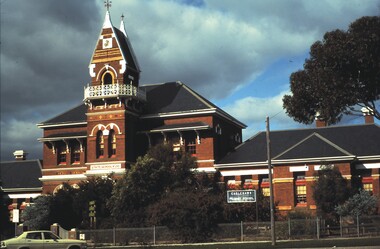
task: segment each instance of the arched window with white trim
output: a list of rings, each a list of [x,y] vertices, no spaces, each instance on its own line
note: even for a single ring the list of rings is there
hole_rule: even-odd
[[[96,140],[96,152],[97,158],[103,158],[104,156],[104,138],[103,133],[100,129],[97,133]]]
[[[108,138],[108,143],[109,157],[115,157],[116,155],[116,150],[117,146],[116,141],[116,134],[114,130],[110,130]]]

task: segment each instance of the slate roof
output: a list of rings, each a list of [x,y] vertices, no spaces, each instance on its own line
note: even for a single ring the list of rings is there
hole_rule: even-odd
[[[38,125],[38,126],[55,124],[76,123],[87,122],[86,111],[87,113],[87,107],[84,103],[82,104],[77,106],[65,112],[54,117],[39,124]]]
[[[380,127],[375,124],[365,124],[363,125],[341,126],[325,127],[319,128],[272,131],[270,132],[271,150],[272,161],[274,164],[288,161],[293,162],[299,160],[321,160],[321,158],[346,158],[376,156],[380,158]],[[262,163],[267,161],[266,138],[266,132],[259,132],[239,146],[232,152],[227,155],[218,163],[217,167],[223,167],[223,163],[227,167],[240,163]]]
[[[192,112],[206,110],[215,110],[225,117],[245,128],[245,125],[228,114],[181,82],[168,82],[166,83],[141,86],[141,88],[146,91],[147,101],[146,105],[142,114],[142,118],[149,116],[153,116],[165,113],[177,113]],[[75,123],[86,122],[86,114],[87,108],[85,104],[81,104],[68,111],[41,123],[38,126]]]
[[[42,177],[41,168],[41,164],[39,160],[16,160],[14,161],[0,162],[0,167],[2,187],[3,191],[6,192],[12,191],[13,192],[17,192],[17,189],[23,189],[24,192],[26,188],[27,189],[31,189],[42,188],[42,182],[38,180]]]

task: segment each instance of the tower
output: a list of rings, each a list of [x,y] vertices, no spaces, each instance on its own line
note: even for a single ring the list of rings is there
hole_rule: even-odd
[[[138,116],[142,109],[142,105],[146,100],[146,95],[139,86],[140,69],[132,47],[124,27],[124,16],[121,17],[120,29],[115,28],[111,21],[108,5],[106,3],[107,9],[103,25],[90,62],[89,69],[89,73],[91,77],[91,83],[84,90],[84,101],[87,106],[87,163],[90,172],[96,173],[99,170],[118,172],[124,172],[126,166],[130,162],[135,160],[135,153],[134,146],[137,127]]]

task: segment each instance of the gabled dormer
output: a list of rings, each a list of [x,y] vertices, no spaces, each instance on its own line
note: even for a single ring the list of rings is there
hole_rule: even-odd
[[[85,90],[84,101],[88,102],[94,99],[101,99],[131,97],[141,100],[145,100],[145,96],[139,92],[138,86],[139,88],[140,68],[138,62],[126,32],[124,25],[124,17],[121,18],[120,29],[114,27],[111,21],[109,10],[107,10],[102,28],[92,56],[89,67],[89,73],[91,77],[91,83]]]

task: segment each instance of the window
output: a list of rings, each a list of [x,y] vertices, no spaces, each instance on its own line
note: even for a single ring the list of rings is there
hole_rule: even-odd
[[[300,186],[296,186],[296,200],[297,204],[307,203],[306,202],[306,185],[298,185]]]
[[[108,137],[109,145],[109,157],[114,157],[116,154],[116,135],[114,130],[111,130],[109,134],[109,139]]]
[[[367,191],[372,194],[373,192],[373,184],[371,183],[363,183],[363,190]]]
[[[268,175],[262,175],[264,176],[260,176],[260,188],[262,193],[264,197],[269,197],[270,195],[270,185]]]
[[[183,139],[185,146],[185,151],[188,153],[193,155],[196,154],[196,134],[191,132],[190,133],[184,134],[184,138]]]
[[[97,133],[96,144],[96,148],[97,158],[103,158],[104,156],[104,139],[102,131],[98,131]]]
[[[112,84],[113,82],[113,78],[111,74],[112,73],[106,72],[103,76],[103,84]]]
[[[66,147],[65,145],[61,145],[58,150],[58,164],[61,165],[65,165],[66,163],[66,158],[67,154]]]
[[[38,240],[42,240],[42,237],[40,232],[31,232],[33,233],[28,233],[26,236],[27,239]]]
[[[81,153],[79,145],[74,145],[72,151],[71,158],[72,156],[71,160],[73,164],[77,164],[80,163],[80,151]]]
[[[307,203],[307,190],[306,185],[305,172],[296,172],[294,173],[295,181],[295,199],[296,205],[301,205],[301,206]]]
[[[270,188],[268,187],[262,187],[261,190],[264,197],[269,197],[270,195]]]

